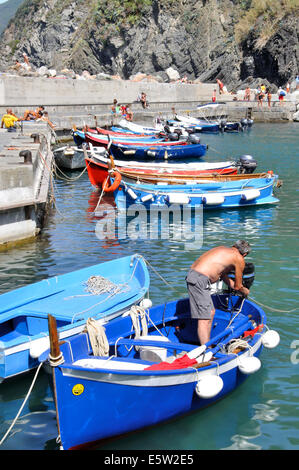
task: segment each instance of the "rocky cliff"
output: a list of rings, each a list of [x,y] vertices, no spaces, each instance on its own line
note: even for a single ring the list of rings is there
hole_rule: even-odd
[[[127,79],[138,72],[150,74],[168,82],[170,77],[164,72],[170,67],[178,72],[181,77],[186,75],[189,80],[212,81],[219,77],[230,89],[259,80],[278,86],[293,80],[298,73],[298,0],[25,0],[3,34],[0,45],[2,53],[0,64],[2,70],[11,65],[26,52],[35,67],[46,66],[59,70],[66,68],[79,72],[86,70],[93,74],[104,73]]]

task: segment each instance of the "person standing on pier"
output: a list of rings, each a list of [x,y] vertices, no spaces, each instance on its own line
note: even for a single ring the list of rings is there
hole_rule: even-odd
[[[242,278],[245,265],[244,259],[251,250],[249,243],[243,240],[238,240],[232,247],[220,246],[211,249],[198,258],[191,266],[186,278],[187,287],[189,295],[190,309],[191,319],[198,319],[197,333],[201,346],[209,341],[215,311],[210,292],[210,285],[221,279],[231,288],[239,292],[245,296],[249,296],[249,290],[242,283]],[[228,274],[233,268],[235,271],[235,281],[229,278]]]
[[[216,79],[216,81],[219,87],[219,94],[223,94],[224,92],[223,87],[224,89],[224,84],[220,81],[222,80]]]
[[[251,91],[249,87],[248,86],[245,90],[244,99],[246,101],[250,101]]]
[[[268,105],[269,109],[271,107],[271,103],[272,95],[269,88],[268,87],[266,91],[267,97]]]

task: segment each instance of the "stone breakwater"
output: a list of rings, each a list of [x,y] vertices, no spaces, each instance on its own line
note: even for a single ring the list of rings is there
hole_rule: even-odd
[[[288,95],[281,106],[279,102],[277,95],[273,94],[270,109],[265,99],[262,108],[258,105],[255,95],[257,90],[252,90],[250,102],[244,101],[244,95],[242,89],[235,94],[226,93],[219,96],[217,84],[211,83],[165,83],[118,80],[74,80],[70,78],[45,78],[12,76],[3,73],[0,77],[0,112],[3,113],[10,106],[17,115],[22,116],[26,109],[33,109],[39,105],[43,105],[49,113],[50,119],[55,125],[55,131],[61,133],[68,132],[74,126],[81,127],[86,124],[90,126],[110,124],[112,119],[111,106],[114,98],[121,104],[131,104],[134,115],[134,121],[152,124],[154,119],[158,116],[169,118],[173,116],[173,111],[187,113],[193,116],[198,116],[197,105],[211,102],[214,88],[217,92],[216,100],[225,104],[219,112],[226,115],[229,119],[236,120],[246,117],[249,113],[256,122],[284,121],[293,119],[299,97],[297,92]],[[151,106],[144,110],[137,98],[144,91]]]
[[[38,127],[33,123],[24,123],[17,132],[9,133],[5,129],[0,129],[0,250],[5,249],[18,242],[35,237],[43,227],[50,200],[51,169],[53,156],[50,143],[51,136],[47,124],[41,123]]]

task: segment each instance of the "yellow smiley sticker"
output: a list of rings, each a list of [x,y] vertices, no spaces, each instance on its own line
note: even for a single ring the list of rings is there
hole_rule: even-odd
[[[84,390],[84,386],[81,384],[76,384],[72,389],[72,391],[73,395],[78,396],[82,394]]]

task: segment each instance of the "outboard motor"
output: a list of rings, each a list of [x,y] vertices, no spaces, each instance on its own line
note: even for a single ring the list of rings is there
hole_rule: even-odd
[[[246,118],[242,118],[244,119],[241,119],[240,123],[243,128],[247,127],[248,126],[248,122]]]
[[[191,144],[199,144],[200,142],[200,137],[194,134],[190,134],[192,135],[189,135],[187,142]]]
[[[245,267],[243,272],[242,281],[243,286],[247,288],[248,289],[250,289],[254,281],[255,277],[255,269],[254,264],[250,262],[246,262]],[[231,292],[228,286],[223,282],[225,281],[218,281],[215,283],[211,284],[211,293],[223,294]],[[234,269],[228,273],[228,277],[234,281],[235,279],[235,271]],[[232,291],[233,295],[242,295],[236,291]]]
[[[185,130],[190,136],[190,134],[194,134],[196,132],[194,127],[188,127],[190,128],[185,128]]]
[[[242,174],[250,174],[254,172],[257,167],[257,161],[250,155],[242,155],[237,162],[237,164],[239,168],[239,172]]]
[[[222,132],[224,132],[227,122],[227,121],[223,119],[221,120],[220,121],[219,126],[219,130]]]
[[[165,125],[164,127],[164,131],[167,133],[170,133],[171,132],[170,129],[169,125]]]
[[[178,133],[174,132],[172,132],[167,135],[169,136],[167,136],[170,141],[175,141],[179,140],[179,136]]]
[[[255,275],[255,269],[254,264],[250,262],[245,262],[245,267],[243,272],[242,281],[243,286],[247,288],[248,289],[250,289],[254,281]],[[235,280],[235,272],[233,269],[232,271],[228,273],[228,277],[232,279],[233,280]]]

